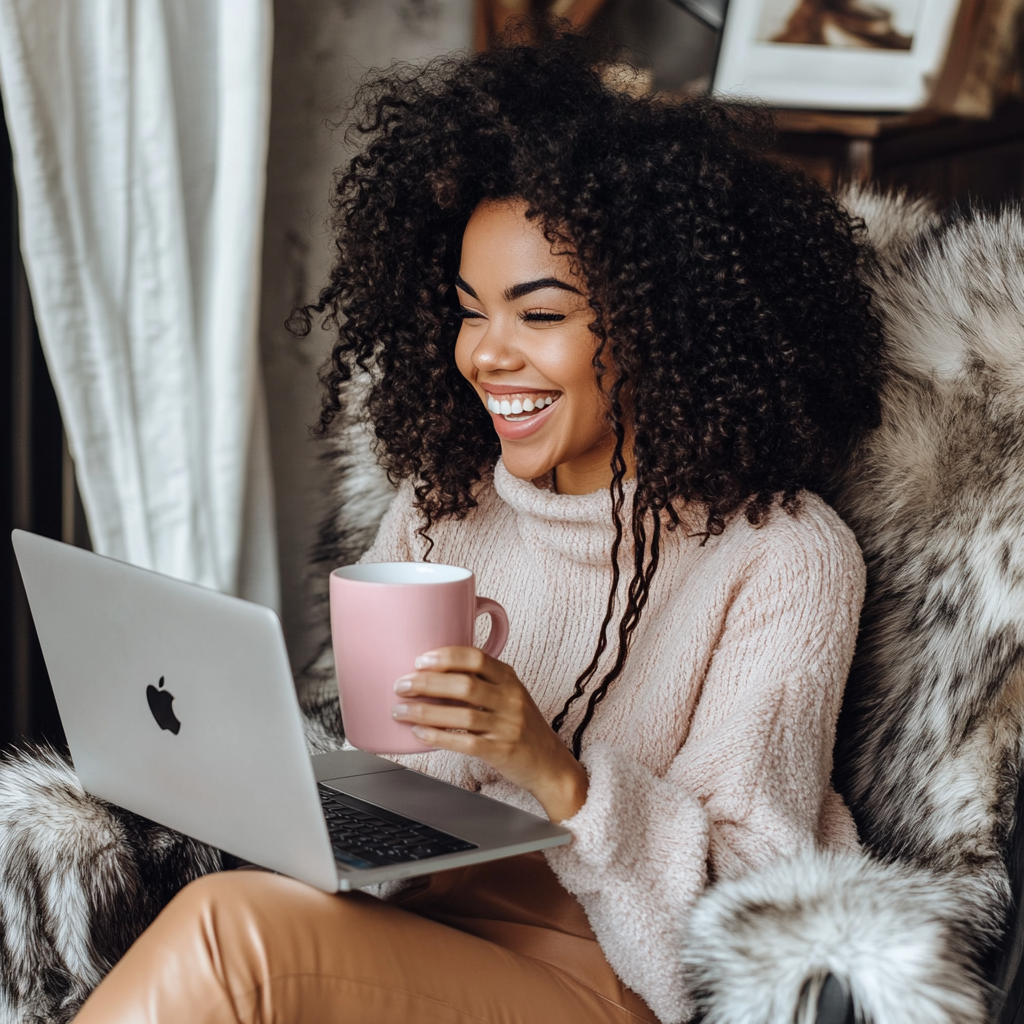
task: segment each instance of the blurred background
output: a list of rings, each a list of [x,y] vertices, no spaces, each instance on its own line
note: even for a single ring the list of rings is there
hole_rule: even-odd
[[[329,350],[330,336],[320,330],[299,341],[283,327],[292,307],[314,299],[331,261],[331,237],[326,225],[331,173],[350,156],[338,128],[363,71],[398,60],[421,61],[443,52],[488,47],[509,18],[532,8],[528,0],[281,0],[266,2],[266,25],[255,24],[252,53],[264,53],[266,82],[252,94],[266,107],[248,149],[260,169],[250,183],[252,225],[238,236],[253,252],[239,309],[251,309],[251,329],[234,343],[252,354],[252,413],[231,441],[254,466],[224,501],[239,525],[227,576],[182,569],[179,574],[276,605],[282,617],[294,669],[306,662],[324,631],[323,609],[311,606],[305,562],[325,507],[327,467],[308,431],[320,406],[316,371]],[[7,536],[16,527],[127,557],[99,512],[105,492],[83,474],[90,441],[87,377],[78,378],[61,323],[75,323],[75,304],[53,314],[40,224],[57,197],[75,192],[33,125],[49,116],[42,74],[33,78],[24,54],[92,37],[64,30],[62,18],[81,18],[89,0],[44,0],[0,0],[0,68],[5,108],[0,143],[0,744],[21,739],[64,739]],[[952,28],[929,86],[930,101],[913,110],[873,110],[851,98],[844,109],[815,109],[812,90],[805,105],[779,108],[776,158],[833,187],[851,181],[909,188],[949,200],[994,206],[1021,198],[1024,187],[1024,105],[1020,81],[1020,0],[945,0]],[[629,87],[686,97],[713,89],[723,30],[748,33],[752,45],[828,46],[837,58],[858,47],[910,52],[915,20],[928,17],[930,0],[900,0],[891,9],[853,0],[766,0],[739,25],[721,0],[551,0],[541,5],[615,42],[644,74]],[[229,200],[211,186],[200,216],[184,211],[185,257],[203,267],[202,218]],[[212,146],[209,161],[182,160],[184,188],[222,159],[223,147]],[[73,96],[89,55],[80,64],[61,49],[66,89]],[[197,329],[192,348],[216,351],[218,327]],[[230,68],[231,31],[221,22],[219,59]],[[177,142],[189,139],[199,114],[180,114]],[[169,571],[155,541],[143,563]],[[197,28],[183,21],[175,29],[179,51]],[[125,315],[126,351],[131,350],[134,319]],[[203,309],[201,283],[192,280],[194,307]],[[216,359],[202,371],[215,380]],[[201,481],[193,505],[203,505]]]

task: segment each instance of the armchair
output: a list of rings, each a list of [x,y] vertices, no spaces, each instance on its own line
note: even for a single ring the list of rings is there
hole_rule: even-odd
[[[925,1024],[1016,1023],[1024,1003],[1024,916],[1024,829],[1019,812],[1024,690],[1024,217],[1016,207],[993,216],[969,211],[942,216],[925,201],[854,191],[843,200],[865,223],[878,257],[864,267],[888,341],[882,423],[851,456],[834,497],[866,553],[869,583],[860,643],[839,728],[834,776],[856,819],[865,847],[859,854],[827,855],[814,850],[740,877],[718,879],[699,901],[679,952],[697,990],[703,1024]],[[50,751],[0,759],[0,1021],[21,1024],[68,1021],[92,987],[174,891],[193,877],[227,865],[222,855],[83,795],[67,762]],[[312,565],[315,572],[353,559],[368,543],[390,491],[371,464],[359,422],[339,423],[330,442],[337,492]],[[340,720],[328,643],[298,683],[312,750],[330,749],[338,743]]]

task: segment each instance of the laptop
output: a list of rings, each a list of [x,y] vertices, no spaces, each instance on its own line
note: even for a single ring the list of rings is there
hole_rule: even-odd
[[[448,784],[361,750],[308,755],[280,621],[270,609],[16,529],[11,536],[77,774],[86,791],[251,862],[333,893],[566,844],[571,833],[538,816]]]

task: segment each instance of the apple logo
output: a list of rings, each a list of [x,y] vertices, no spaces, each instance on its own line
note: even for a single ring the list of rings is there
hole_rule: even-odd
[[[150,684],[147,688],[146,694],[150,709],[154,718],[162,730],[169,730],[176,736],[180,730],[181,724],[171,707],[174,697],[169,691],[163,689],[165,680],[162,676],[159,681],[159,689]]]

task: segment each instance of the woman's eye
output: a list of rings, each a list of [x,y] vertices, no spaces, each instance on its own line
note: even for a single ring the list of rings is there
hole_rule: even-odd
[[[525,322],[558,322],[562,321],[566,318],[564,314],[553,313],[549,312],[526,312],[521,315],[521,319]]]
[[[458,318],[462,320],[475,319],[485,319],[482,313],[476,310],[470,309],[462,306],[458,311]]]

